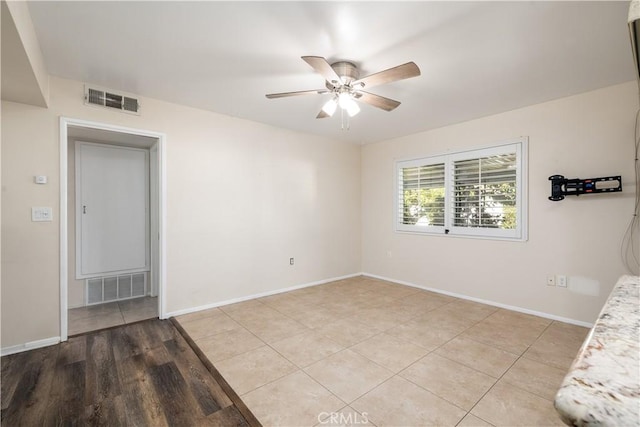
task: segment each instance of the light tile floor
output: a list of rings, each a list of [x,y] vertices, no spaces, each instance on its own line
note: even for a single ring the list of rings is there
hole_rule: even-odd
[[[68,310],[68,335],[73,335],[134,322],[158,317],[157,303],[157,297],[145,297],[75,308]]]
[[[365,277],[357,277],[181,316],[179,322],[262,423],[266,426],[443,426],[553,426],[562,424],[553,407],[553,397],[587,333],[588,329]]]

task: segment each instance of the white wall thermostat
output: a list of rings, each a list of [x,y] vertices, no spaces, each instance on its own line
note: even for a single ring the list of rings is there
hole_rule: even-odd
[[[39,176],[35,176],[35,183],[38,184],[46,184],[48,180],[48,177],[43,175]]]

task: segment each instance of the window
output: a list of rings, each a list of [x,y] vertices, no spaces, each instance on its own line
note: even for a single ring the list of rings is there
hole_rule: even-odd
[[[454,153],[446,155],[396,162],[397,190],[396,229],[402,231],[506,239],[526,240],[526,163],[527,139],[523,138],[516,141],[488,148]]]

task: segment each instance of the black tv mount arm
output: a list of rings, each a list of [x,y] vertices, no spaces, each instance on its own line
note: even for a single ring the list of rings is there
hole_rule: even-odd
[[[563,200],[565,195],[574,195],[611,192],[618,192],[622,191],[622,185],[621,176],[614,176],[584,179],[567,179],[561,175],[553,175],[548,178],[551,182],[551,195],[548,200],[555,201]]]

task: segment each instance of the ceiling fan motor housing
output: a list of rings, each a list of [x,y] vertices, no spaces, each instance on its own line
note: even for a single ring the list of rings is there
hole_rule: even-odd
[[[339,87],[343,85],[348,85],[359,78],[359,73],[356,65],[350,62],[345,61],[342,61],[331,64],[331,67],[342,80],[342,85],[339,81],[334,87],[330,82],[326,82],[327,89],[332,89],[335,87]]]

